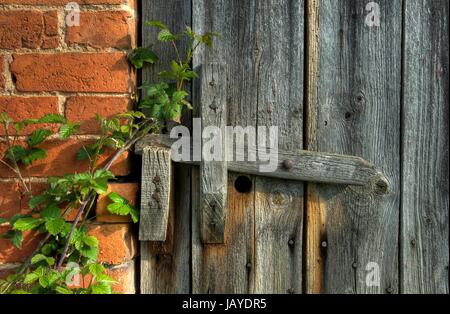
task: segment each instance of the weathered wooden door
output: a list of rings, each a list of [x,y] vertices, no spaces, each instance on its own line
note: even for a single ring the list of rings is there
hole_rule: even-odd
[[[189,24],[197,32],[215,31],[222,35],[222,39],[214,42],[213,48],[199,51],[194,60],[194,66],[215,62],[227,64],[229,79],[226,85],[227,126],[279,126],[279,148],[288,152],[303,149],[360,156],[374,164],[386,176],[387,182],[364,186],[317,184],[247,175],[251,187],[243,193],[236,188],[236,182],[243,174],[229,172],[227,216],[225,230],[225,244],[205,244],[200,241],[199,169],[176,164],[174,206],[170,214],[167,239],[164,243],[141,242],[141,293],[397,293],[401,292],[448,293],[448,178],[441,178],[440,174],[448,171],[448,15],[448,1],[420,0],[380,0],[373,2],[358,0],[339,1],[333,0],[153,0],[143,2],[143,20],[159,19],[177,31]],[[143,45],[152,44],[156,35],[154,30],[143,27]],[[159,51],[163,67],[173,57],[171,51]],[[158,68],[144,71],[144,79],[150,79],[158,72]],[[189,126],[192,118],[187,114],[183,122]]]

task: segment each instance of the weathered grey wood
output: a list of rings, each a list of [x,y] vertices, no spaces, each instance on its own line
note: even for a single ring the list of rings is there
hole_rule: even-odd
[[[180,165],[174,165],[174,178],[177,178],[177,183],[172,200],[174,204],[171,208],[169,220],[169,229],[173,231],[169,233],[166,242],[153,242],[145,241],[141,242],[141,270],[140,281],[141,293],[146,294],[165,293],[169,294],[176,293],[188,293],[190,290],[190,264],[189,266],[190,255],[190,172],[188,168]]]
[[[402,191],[401,224],[401,293],[449,293],[448,269],[449,257],[449,183],[448,179],[449,163],[449,136],[449,2],[444,0],[424,0],[420,1],[404,1],[404,40],[403,117]]]
[[[202,1],[194,1],[193,27],[197,32],[208,31],[216,31],[222,33],[223,39],[215,44],[212,49],[202,50],[196,55],[195,64],[201,64],[214,61],[226,63],[230,68],[230,79],[228,88],[228,124],[246,126],[269,125],[279,125],[282,146],[286,149],[301,148],[303,70],[302,48],[303,38],[303,1]],[[245,209],[240,204],[233,208],[229,206],[225,236],[234,239],[239,237],[240,241],[230,241],[223,245],[196,245],[196,233],[193,231],[193,292],[271,292],[276,293],[301,292],[301,284],[302,184],[293,182],[287,183],[289,193],[293,190],[293,198],[288,198],[282,205],[268,206],[263,199],[258,200],[258,206],[255,201],[258,191],[270,191],[270,187],[273,182],[267,179],[255,179],[252,192],[241,195],[234,189],[229,189],[229,201],[241,198],[245,200]],[[285,214],[269,216],[270,211],[281,209],[285,210]],[[277,281],[277,273],[284,273],[288,264],[289,272],[280,276],[284,279]],[[287,246],[290,238],[298,240],[293,247]],[[288,217],[292,220],[287,229],[282,224]],[[198,223],[193,215],[193,228]],[[262,263],[262,258],[267,259],[267,263]],[[221,278],[227,278],[226,282],[222,283]],[[301,130],[295,133],[289,129]],[[245,232],[253,228],[254,232]]]
[[[194,66],[212,62],[227,64],[230,78],[227,92],[228,96],[227,105],[228,110],[227,125],[256,125],[257,83],[253,78],[257,67],[254,63],[252,44],[256,34],[253,27],[255,16],[255,1],[223,0],[214,1],[202,0],[193,0],[193,30],[199,33],[213,31],[219,32],[222,36],[222,40],[215,40],[212,49],[200,49],[194,59]],[[228,193],[228,212],[225,230],[225,244],[201,244],[199,228],[200,224],[198,215],[199,205],[195,200],[199,191],[196,175],[197,169],[192,169],[192,179],[192,292],[197,293],[217,293],[221,292],[236,293],[248,293],[252,282],[254,259],[253,255],[254,239],[254,192],[246,193],[238,193],[233,187],[234,182],[230,182]],[[230,180],[237,178],[229,175]]]
[[[153,147],[144,148],[142,162],[142,181],[141,204],[139,232],[139,241],[165,241],[167,232],[169,213],[169,206],[172,184],[171,185],[172,170],[171,153],[170,149]]]
[[[313,32],[312,36],[308,36],[308,63],[316,59],[318,63],[316,71],[312,68],[308,69],[308,119],[307,149],[362,156],[371,162],[386,176],[388,185],[380,183],[375,190],[368,187],[308,185],[307,232],[307,271],[323,272],[323,276],[319,274],[308,275],[308,279],[324,280],[320,283],[307,282],[307,292],[346,293],[396,293],[398,289],[398,242],[400,166],[400,119],[402,2],[389,0],[376,1],[380,8],[380,26],[369,27],[365,24],[367,0],[347,1],[324,0],[310,3],[319,7],[309,9],[308,32]],[[380,285],[368,286],[365,279],[375,270],[370,262],[379,265]]]
[[[278,126],[279,149],[288,152],[295,152],[303,148],[303,132],[304,24],[304,0],[295,1],[258,1],[255,23],[257,38],[253,43],[258,67],[256,74],[258,86],[257,126]],[[304,186],[302,182],[284,181],[270,178],[256,177],[255,186],[255,280],[252,292],[257,293],[302,293],[303,234]],[[308,167],[302,168],[308,158],[306,153],[302,161],[295,162],[292,172],[296,169],[307,176],[311,169],[329,170],[328,163],[307,162]]]
[[[155,242],[141,242],[141,271],[140,275],[141,287],[141,293],[189,293],[191,272],[190,259],[190,168],[174,166],[175,172],[173,176],[176,185],[173,212],[173,216],[169,216],[169,224],[167,241],[159,244]],[[176,32],[184,30],[186,26],[191,25],[191,0],[147,0],[142,2],[142,21],[155,20],[160,20]],[[159,56],[159,60],[156,66],[146,67],[142,72],[143,80],[155,82],[156,74],[167,68],[176,55],[171,45],[157,44],[156,39],[158,29],[142,25],[142,46],[154,45],[153,48]],[[184,51],[187,43],[183,41],[180,45],[180,51]]]
[[[226,66],[219,64],[203,64],[201,68],[199,79],[194,82],[200,86],[193,88],[199,92],[197,100],[200,110],[202,132],[210,127],[219,127],[220,134],[209,134],[205,139],[202,135],[202,148],[208,155],[202,158],[200,164],[200,179],[201,235],[203,243],[224,243],[224,232],[227,208],[227,181],[228,183],[226,156],[226,136],[225,131],[227,110],[226,112],[226,96],[227,76]],[[205,145],[213,139],[211,137],[216,139],[213,147]],[[210,150],[214,150],[214,156],[209,156]]]
[[[261,165],[267,163],[262,161],[246,161],[246,154],[242,155],[240,152],[236,152],[233,160],[227,162],[228,170],[243,173],[274,178],[335,184],[365,185],[376,181],[383,185],[384,176],[376,170],[374,166],[360,157],[355,156],[335,154],[301,150],[291,152],[279,150],[277,168],[272,172],[261,171]],[[167,135],[152,134],[147,136],[136,145],[135,152],[141,154],[144,147],[151,146],[170,148],[177,139],[172,139]],[[257,155],[259,154],[260,149],[249,149],[245,143],[244,152],[248,151]],[[199,162],[193,161],[191,157],[190,161],[178,161],[183,164],[199,165]],[[288,169],[283,165],[286,160],[292,161],[292,168]],[[228,151],[232,149],[232,143],[228,143]],[[191,144],[191,151],[190,156],[193,156],[193,148]],[[241,156],[244,161],[237,161]]]

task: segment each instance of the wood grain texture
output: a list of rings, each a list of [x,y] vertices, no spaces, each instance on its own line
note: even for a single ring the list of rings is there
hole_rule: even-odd
[[[165,242],[156,242],[144,241],[140,242],[141,248],[141,266],[140,285],[142,294],[160,294],[189,293],[191,284],[190,267],[189,263],[190,257],[190,170],[184,166],[174,165],[174,178],[177,178],[177,188],[173,191],[172,198],[173,203],[170,208],[168,230],[170,231]]]
[[[442,0],[424,0],[420,1],[405,1],[404,10],[405,21],[404,32],[403,122],[402,191],[403,199],[401,211],[401,279],[401,293],[449,293],[448,269],[449,257],[449,184],[448,178],[449,164],[449,142],[448,138],[449,126],[448,118],[449,112],[449,2]]]
[[[231,80],[228,85],[228,125],[254,126],[278,125],[281,147],[288,150],[302,148],[303,50],[303,1],[212,1],[198,0],[193,2],[193,27],[196,32],[215,31],[222,33],[223,39],[215,42],[212,49],[199,51],[194,61],[197,65],[209,62],[227,63]],[[193,292],[270,292],[274,293],[301,292],[302,211],[303,185],[297,182],[285,182],[286,194],[261,196],[262,191],[269,192],[271,184],[280,184],[278,180],[253,178],[253,188],[250,193],[242,194],[229,187],[228,201],[242,200],[229,204],[225,236],[239,241],[231,240],[224,245],[197,245],[197,235],[193,232]],[[284,198],[281,205],[269,203],[279,197]],[[297,241],[293,247],[288,246],[289,238]],[[280,222],[290,219],[288,229]],[[193,229],[199,223],[193,214]],[[280,209],[279,215],[270,214]],[[222,282],[221,278],[228,279]]]
[[[142,185],[139,236],[139,241],[165,241],[167,232],[169,213],[169,207],[172,185],[172,166],[170,149],[164,148],[148,147],[144,149],[142,167]]]
[[[240,152],[234,152],[235,159],[227,162],[228,170],[243,173],[267,177],[291,180],[339,184],[365,185],[377,179],[383,185],[384,176],[376,170],[374,166],[362,158],[355,156],[300,150],[291,152],[280,150],[278,152],[278,162],[276,167],[273,172],[269,172],[261,171],[261,166],[267,163],[266,161],[250,161],[243,159],[250,153],[257,155],[266,148],[249,148],[246,143],[243,150],[244,154]],[[148,146],[152,146],[169,148],[178,139],[171,139],[168,135],[152,134],[147,136],[137,143],[135,150],[136,154],[142,154],[143,148]],[[178,162],[197,166],[201,163],[194,161],[180,161]],[[292,161],[292,168],[288,169],[283,165],[285,160]],[[227,152],[233,149],[233,143],[228,142]],[[191,151],[190,156],[193,156],[193,145],[191,145]],[[241,156],[244,161],[237,161]]]
[[[227,196],[228,180],[226,156],[226,136],[225,131],[227,110],[226,105],[226,100],[227,73],[226,66],[222,64],[202,64],[199,78],[194,82],[199,86],[193,88],[198,92],[198,96],[196,100],[200,109],[202,132],[202,145],[203,157],[200,163],[200,181],[201,233],[202,243],[224,243],[224,233],[227,209]],[[212,131],[211,127],[217,129]],[[218,135],[215,130],[219,130]]]
[[[174,179],[176,185],[173,211],[169,211],[169,221],[167,241],[163,243],[151,242],[141,242],[141,272],[140,276],[141,286],[141,293],[189,293],[191,284],[190,249],[190,183],[191,177],[189,168],[175,166]],[[175,32],[181,31],[191,24],[191,0],[147,0],[142,2],[142,21],[159,20],[166,24]],[[145,26],[142,22],[142,46],[154,45],[153,48],[160,58],[155,66],[143,68],[142,75],[144,81],[155,82],[157,73],[168,68],[171,60],[175,58],[176,54],[170,45],[156,44],[157,28]],[[179,50],[184,51],[186,47],[186,42],[181,42]]]
[[[380,7],[381,27],[368,27],[364,21],[369,12],[365,11],[367,1],[343,1],[325,0],[311,5],[319,6],[310,8],[308,31],[313,33],[308,38],[311,49],[308,58],[318,62],[317,69],[311,68],[308,86],[308,119],[307,149],[360,156],[373,163],[386,177],[388,185],[382,183],[360,187],[346,186],[328,186],[317,184],[308,186],[307,218],[307,272],[315,272],[307,277],[307,293],[396,293],[398,289],[398,235],[400,196],[400,119],[401,61],[401,1],[377,1]],[[380,275],[380,285],[366,285],[366,277],[372,271],[370,262],[379,265]]]

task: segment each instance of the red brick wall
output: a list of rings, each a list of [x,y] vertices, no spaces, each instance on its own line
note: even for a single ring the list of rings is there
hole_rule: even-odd
[[[48,113],[62,113],[70,120],[84,123],[78,134],[69,140],[62,142],[56,137],[45,144],[49,156],[28,169],[35,192],[45,188],[45,177],[86,170],[87,163],[75,161],[75,153],[83,143],[89,142],[98,130],[93,119],[96,113],[107,116],[128,110],[132,105],[132,94],[135,88],[135,76],[126,59],[126,52],[136,45],[136,8],[133,0],[0,0],[0,112],[5,112],[14,119],[38,117]],[[96,223],[91,226],[91,233],[99,238],[99,260],[109,265],[111,275],[120,282],[114,289],[119,292],[135,293],[135,275],[134,262],[137,249],[134,229],[129,220],[108,215],[105,210],[109,200],[102,198],[98,202],[96,211],[99,215]],[[27,199],[23,196],[12,172],[0,164],[0,217],[7,217],[19,212],[27,212]],[[38,239],[36,234],[28,233],[25,238],[23,251],[15,249],[5,240],[0,240],[0,277],[12,271],[34,248]],[[80,26],[68,26],[65,22],[65,4],[76,1],[80,6]],[[110,191],[116,191],[135,201],[138,188],[136,184],[113,184]],[[129,156],[124,156],[112,169],[118,176],[127,176],[131,171]],[[0,127],[0,154],[5,151],[3,139],[6,131]],[[28,128],[25,133],[30,133],[34,129]]]

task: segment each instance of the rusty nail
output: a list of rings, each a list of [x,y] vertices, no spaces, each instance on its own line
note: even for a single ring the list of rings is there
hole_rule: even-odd
[[[284,160],[282,164],[284,169],[289,170],[293,168],[293,161],[288,159],[286,160]]]

